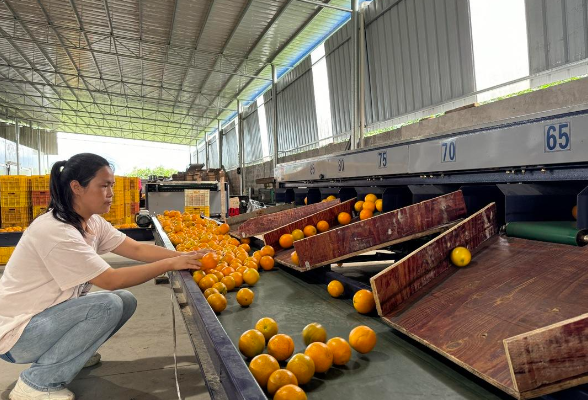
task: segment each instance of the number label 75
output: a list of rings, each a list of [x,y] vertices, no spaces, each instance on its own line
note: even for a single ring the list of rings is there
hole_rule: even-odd
[[[561,123],[550,125],[546,125],[544,128],[544,152],[568,151],[571,150],[571,127],[569,122],[561,122]]]

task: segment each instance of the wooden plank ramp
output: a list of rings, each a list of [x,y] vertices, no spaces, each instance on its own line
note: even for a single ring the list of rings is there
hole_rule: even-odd
[[[323,233],[295,242],[294,249],[297,253],[300,261],[300,266],[293,265],[290,258],[292,248],[285,254],[279,251],[275,259],[282,264],[300,271],[307,271],[361,254],[370,251],[444,231],[453,225],[456,220],[466,216],[466,208],[462,192],[457,191],[393,211],[384,213],[362,221],[357,221],[345,226],[340,226]],[[279,232],[284,233],[290,233],[289,226]]]
[[[435,351],[498,388],[517,398],[532,398],[587,382],[588,348],[588,330],[585,325],[588,307],[588,269],[585,265],[588,254],[588,248],[584,248],[498,236],[495,215],[495,205],[491,204],[455,226],[372,278],[371,283],[379,314],[387,324]],[[450,264],[449,255],[452,249],[460,245],[468,247],[474,256],[470,265],[464,268],[457,268]]]
[[[282,226],[320,211],[340,203],[340,199],[338,199],[327,202],[322,202],[286,210],[249,219],[241,224],[238,228],[237,235],[242,238],[254,236],[276,229]]]
[[[273,214],[282,211],[289,210],[295,208],[295,203],[287,203],[283,204],[260,209],[247,213],[241,214],[227,218],[225,223],[229,224],[231,230],[231,234],[235,236],[239,236],[238,231],[239,226],[246,222],[247,220],[265,215]]]

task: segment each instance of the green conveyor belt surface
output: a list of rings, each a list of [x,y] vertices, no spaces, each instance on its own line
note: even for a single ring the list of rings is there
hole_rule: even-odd
[[[275,319],[279,326],[279,332],[290,335],[295,343],[295,353],[305,351],[301,332],[305,325],[312,322],[319,322],[325,327],[329,338],[337,336],[347,339],[351,329],[359,325],[369,325],[377,334],[378,341],[374,350],[365,356],[353,351],[351,361],[344,367],[333,367],[325,374],[317,374],[309,384],[303,386],[310,399],[400,399],[404,400],[421,399],[511,399],[507,395],[493,390],[460,369],[443,362],[409,342],[399,333],[381,323],[378,317],[368,317],[358,314],[354,309],[349,299],[334,299],[328,295],[325,285],[307,283],[279,268],[268,272],[261,272],[261,279],[252,289],[255,293],[254,303],[248,308],[241,308],[236,300],[236,290],[227,295],[228,305],[218,318],[237,349],[240,335],[245,331],[252,328],[259,319],[266,316]]]
[[[576,228],[576,221],[534,221],[532,222],[511,222],[506,225],[506,232],[507,236],[515,237],[533,240],[571,245],[575,246],[579,245],[577,238],[580,231]]]

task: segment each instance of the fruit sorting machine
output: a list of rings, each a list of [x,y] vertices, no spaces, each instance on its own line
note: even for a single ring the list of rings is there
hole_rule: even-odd
[[[503,398],[579,399],[588,397],[585,385],[588,365],[585,345],[574,343],[574,371],[568,371],[566,361],[553,368],[564,373],[554,377],[549,368],[533,373],[545,380],[529,379],[528,367],[519,355],[529,350],[520,344],[574,327],[577,339],[586,336],[586,328],[578,329],[585,319],[582,302],[586,283],[583,271],[588,220],[588,107],[574,107],[498,122],[458,132],[447,132],[431,137],[278,165],[275,171],[277,202],[315,205],[333,193],[339,199],[331,207],[344,207],[345,202],[373,192],[383,199],[384,216],[392,221],[410,211],[410,220],[425,219],[436,210],[454,207],[449,226],[409,241],[380,248],[384,251],[366,256],[351,252],[337,255],[339,263],[363,262],[363,267],[338,267],[331,265],[299,271],[286,265],[265,273],[255,288],[256,300],[250,308],[242,308],[229,298],[229,307],[218,316],[213,313],[188,272],[172,273],[171,280],[211,395],[215,398],[265,398],[236,348],[239,335],[267,315],[277,320],[281,331],[293,335],[298,353],[303,350],[300,332],[307,323],[318,321],[326,327],[329,337],[344,336],[356,324],[372,326],[379,338],[375,351],[365,356],[353,357],[349,365],[313,379],[307,389],[309,398]],[[448,270],[443,251],[474,234],[469,222],[483,217],[486,225],[478,245],[490,241],[474,252],[473,266],[459,271]],[[484,301],[471,308],[467,317],[484,321],[492,317],[502,332],[467,331],[468,321],[459,320],[460,305],[485,295]],[[376,295],[379,317],[357,314],[349,300],[355,291],[370,287]],[[295,219],[265,218],[263,231],[271,237],[272,232],[330,210],[322,206],[309,213],[297,212]],[[556,279],[562,263],[552,263],[547,254],[557,254],[575,267],[560,272],[575,279],[548,290],[546,280]],[[525,307],[519,315],[491,315],[494,306],[517,311],[517,304],[505,305],[509,297],[532,292],[533,296],[519,299]],[[346,300],[333,299],[326,293],[326,283],[335,278],[344,283]],[[513,258],[519,261],[514,293],[505,290]],[[156,239],[160,245],[172,246],[156,221]],[[473,289],[453,301],[446,294],[463,287]],[[443,332],[469,337],[452,337],[443,343]],[[465,356],[486,357],[490,350],[492,354],[480,363]],[[448,197],[454,202],[435,207],[436,203]],[[497,292],[483,293],[486,281]],[[557,351],[545,358],[562,361]],[[435,257],[417,258],[431,250]],[[389,260],[390,268],[381,268],[381,261]],[[533,353],[533,361],[541,360],[541,353]],[[433,302],[439,298],[447,300],[442,305]],[[505,347],[514,352],[505,358]],[[488,338],[494,340],[491,346],[483,343]],[[458,352],[470,348],[467,356]],[[532,259],[533,268],[524,267]],[[567,337],[556,337],[567,344]],[[500,262],[489,265],[495,257]]]

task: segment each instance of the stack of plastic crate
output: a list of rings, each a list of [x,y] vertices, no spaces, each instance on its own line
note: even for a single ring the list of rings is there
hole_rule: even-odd
[[[126,224],[130,224],[134,221],[134,217],[132,214],[131,205],[131,201],[130,182],[131,178],[127,177],[124,177],[124,187],[125,209],[125,219],[124,223]]]
[[[140,203],[139,180],[141,178],[134,177],[129,177],[129,188],[131,208],[131,214],[134,220],[135,215],[139,213],[140,209]]]
[[[15,227],[25,227],[29,225],[32,219],[31,200],[31,181],[30,177],[17,175],[18,176],[0,176],[0,208],[1,224],[2,228]]]
[[[0,247],[0,264],[5,265],[9,260],[14,251],[15,247]]]
[[[210,215],[209,198],[209,190],[193,190],[189,189],[184,191],[185,197],[185,212],[191,214],[196,214],[203,215],[207,217],[211,216]]]
[[[50,175],[36,175],[31,177],[31,185],[32,215],[33,219],[42,214],[46,212],[50,201],[50,190],[49,192]]]
[[[109,222],[114,225],[119,225],[124,224],[125,218],[125,210],[124,187],[124,181],[123,177],[116,176],[115,179],[114,192],[113,201],[109,212],[102,215]]]

